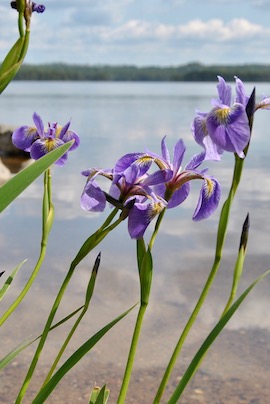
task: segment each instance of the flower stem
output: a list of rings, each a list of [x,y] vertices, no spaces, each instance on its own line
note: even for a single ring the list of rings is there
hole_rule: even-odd
[[[224,242],[226,237],[227,227],[229,219],[230,209],[237,189],[240,181],[244,163],[244,160],[235,155],[235,164],[232,182],[228,197],[223,206],[221,211],[218,229],[214,262],[207,280],[201,294],[193,311],[184,328],[176,345],[163,377],[156,395],[154,401],[155,404],[159,403],[161,399],[171,374],[186,338],[194,323],[207,296],[217,273],[221,261]]]
[[[144,315],[146,311],[148,304],[151,288],[152,274],[152,270],[153,266],[151,252],[158,233],[159,228],[165,213],[166,209],[164,209],[159,215],[156,223],[154,231],[152,235],[148,247],[146,251],[143,239],[137,240],[137,259],[139,271],[140,279],[141,300],[140,307],[137,317],[132,340],[128,357],[125,371],[119,395],[118,400],[118,404],[124,404],[130,381],[134,363],[135,357],[143,322]],[[138,248],[139,244],[141,248]]]
[[[44,329],[37,348],[31,363],[27,374],[20,391],[15,404],[20,404],[25,394],[28,387],[37,364],[41,353],[46,341],[49,332],[54,318],[64,294],[67,287],[71,279],[76,267],[87,254],[98,244],[102,241],[105,236],[119,224],[123,220],[119,219],[109,226],[108,226],[116,214],[118,209],[115,209],[109,216],[98,231],[88,238],[81,248],[71,264],[68,272],[60,288],[53,305],[44,328]],[[106,223],[107,227],[104,227]],[[90,246],[88,244],[90,240]],[[50,201],[50,194],[49,199]]]
[[[18,306],[21,302],[28,292],[34,281],[37,275],[44,260],[46,254],[47,242],[50,230],[53,220],[53,206],[51,202],[50,192],[50,185],[47,183],[52,181],[51,180],[50,174],[48,169],[44,174],[44,184],[43,207],[43,219],[42,234],[40,254],[34,269],[24,288],[9,308],[0,319],[0,326],[2,325]],[[50,204],[47,202],[50,201]]]
[[[121,404],[125,403],[125,400],[128,389],[131,376],[135,357],[138,343],[143,322],[144,315],[146,311],[147,305],[148,304],[141,304],[138,314],[135,326],[132,340],[131,344],[127,363],[124,375],[120,392],[117,403]]]

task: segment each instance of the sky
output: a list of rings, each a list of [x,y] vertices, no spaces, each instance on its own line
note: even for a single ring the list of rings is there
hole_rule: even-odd
[[[175,66],[195,62],[206,64],[227,64],[270,63],[270,0],[100,0],[43,0],[46,10],[43,14],[33,13],[31,28],[31,42],[25,62],[33,64],[62,62],[72,64],[102,65]],[[17,11],[10,8],[9,1],[2,0],[0,7],[0,60],[2,60],[9,49],[17,38]]]

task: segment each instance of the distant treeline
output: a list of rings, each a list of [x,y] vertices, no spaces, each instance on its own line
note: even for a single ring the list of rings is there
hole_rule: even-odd
[[[220,75],[229,81],[232,81],[234,76],[238,76],[244,81],[270,81],[270,65],[249,64],[243,65],[216,65],[206,66],[199,63],[192,63],[175,67],[162,67],[150,66],[146,67],[126,66],[128,65],[121,66],[101,65],[95,66],[60,64],[32,65],[24,64],[14,80],[58,80],[81,81],[215,81],[217,75]]]

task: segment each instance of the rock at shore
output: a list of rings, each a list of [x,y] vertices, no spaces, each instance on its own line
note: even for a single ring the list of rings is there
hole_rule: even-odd
[[[3,157],[20,157],[24,159],[30,158],[30,157],[29,153],[24,151],[17,148],[13,145],[11,137],[13,132],[16,128],[8,125],[0,125],[0,156]]]

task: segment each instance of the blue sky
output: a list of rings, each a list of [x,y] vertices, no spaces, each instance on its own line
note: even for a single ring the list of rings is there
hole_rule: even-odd
[[[43,0],[47,11],[43,14],[33,14],[30,49],[26,59],[27,63],[39,63],[62,62],[74,64],[132,64],[140,66],[155,65],[165,66],[178,65],[196,61],[206,64],[263,63],[270,63],[270,0],[100,0]],[[2,1],[0,7],[0,59],[2,59],[16,38],[16,11],[9,8],[9,1]]]

